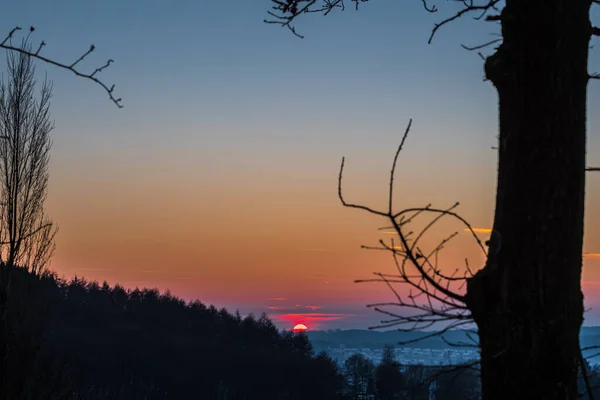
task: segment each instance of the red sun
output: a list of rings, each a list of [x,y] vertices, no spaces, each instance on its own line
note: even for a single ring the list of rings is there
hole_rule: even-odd
[[[303,332],[308,330],[308,328],[303,324],[298,324],[294,326],[292,330],[294,331],[292,332]]]

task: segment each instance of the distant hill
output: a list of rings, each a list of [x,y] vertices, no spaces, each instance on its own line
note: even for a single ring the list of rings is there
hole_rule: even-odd
[[[310,331],[307,333],[315,350],[320,351],[329,348],[338,348],[342,345],[348,348],[361,348],[380,349],[387,344],[397,345],[400,347],[442,349],[453,348],[439,336],[431,337],[420,341],[399,346],[398,343],[412,340],[430,335],[433,332],[402,332],[395,330],[382,331],[362,330],[321,330],[319,331]],[[443,337],[449,342],[455,344],[459,343],[468,344],[475,344],[472,339],[477,340],[477,336],[474,331],[460,330],[452,330],[444,333]],[[583,327],[580,335],[582,347],[595,346],[600,346],[600,327],[595,326],[593,327]],[[592,351],[585,355],[591,354],[597,352]],[[467,335],[470,334],[471,338]]]
[[[360,330],[331,330],[327,331],[309,331],[307,334],[316,351],[323,350],[327,348],[338,348],[342,345],[348,348],[362,348],[381,349],[387,344],[391,344],[395,345],[401,342],[406,342],[431,335],[432,332],[402,332],[394,330],[382,331]],[[433,336],[417,342],[405,344],[401,347],[421,348],[442,349],[450,347],[440,336]],[[471,344],[475,344],[466,331],[460,330],[453,330],[444,334],[444,338],[451,343]],[[476,335],[470,332],[472,338],[477,339]]]
[[[591,346],[600,346],[600,326],[588,327],[582,327],[580,334],[580,339],[581,347],[583,348]],[[584,356],[587,356],[598,353],[600,352],[597,350],[592,350],[588,352],[584,352]]]

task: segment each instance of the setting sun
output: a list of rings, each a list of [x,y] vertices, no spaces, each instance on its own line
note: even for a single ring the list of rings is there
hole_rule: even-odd
[[[294,332],[301,332],[306,331],[309,329],[303,324],[298,324],[294,326],[293,329]]]

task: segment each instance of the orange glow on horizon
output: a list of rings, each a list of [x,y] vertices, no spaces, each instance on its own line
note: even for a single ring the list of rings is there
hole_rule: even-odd
[[[269,152],[257,160],[245,158],[244,153],[211,154],[196,167],[196,154],[176,154],[182,162],[172,163],[172,155],[162,157],[164,152],[139,152],[133,165],[130,151],[120,150],[108,160],[97,158],[86,159],[62,154],[54,165],[47,205],[48,213],[60,226],[57,242],[57,251],[50,268],[67,279],[76,275],[113,285],[118,283],[128,289],[157,287],[162,291],[169,290],[187,301],[199,300],[205,304],[258,315],[264,310],[279,328],[291,329],[297,324],[305,324],[311,332],[336,327],[368,327],[374,311],[364,308],[366,303],[391,301],[395,297],[384,285],[355,284],[354,280],[367,279],[373,271],[392,275],[397,269],[389,252],[363,251],[361,245],[377,245],[376,238],[403,252],[394,229],[378,229],[380,221],[369,214],[351,213],[340,205],[328,171],[338,172],[337,156],[323,155],[323,165],[283,162],[279,152]],[[469,199],[468,207],[463,208],[465,219],[472,221],[477,236],[482,240],[490,235],[489,220],[493,210],[493,185],[482,179],[488,190],[471,182],[473,175],[467,174],[464,183],[437,178],[433,173],[431,185],[426,175],[418,179],[428,184],[404,197],[397,207]],[[386,157],[379,171],[371,171],[367,160],[352,162],[348,174],[348,200],[376,206],[385,199],[380,190],[386,191],[388,166]],[[600,227],[587,223],[584,288],[589,305],[600,303],[600,263]],[[485,264],[480,250],[473,245],[471,232],[467,231],[446,247],[440,258],[441,269],[450,275],[455,268],[463,268],[466,257],[473,269]],[[423,251],[437,247],[437,237],[466,227],[440,224],[433,228],[423,240]],[[594,202],[588,210],[590,220],[596,219],[600,209]],[[232,219],[230,211],[245,203],[246,211]],[[403,297],[409,294],[405,285],[393,285]],[[600,187],[590,187],[590,198],[600,196]],[[78,165],[78,174],[72,174],[68,165]],[[461,187],[459,198],[454,198],[457,184]],[[235,159],[245,163],[229,165]],[[118,202],[110,194],[119,193]],[[172,255],[165,262],[164,254]],[[490,165],[491,175],[496,165]]]

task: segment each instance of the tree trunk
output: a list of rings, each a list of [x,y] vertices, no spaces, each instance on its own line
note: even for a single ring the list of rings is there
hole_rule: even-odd
[[[499,98],[499,161],[495,212],[489,257],[485,267],[468,281],[466,302],[479,329],[483,399],[543,400],[577,399],[577,378],[580,356],[579,333],[583,318],[583,299],[581,281],[585,182],[587,61],[591,27],[589,20],[590,0],[507,0],[501,15],[503,43],[485,62],[486,77],[497,87]]]

